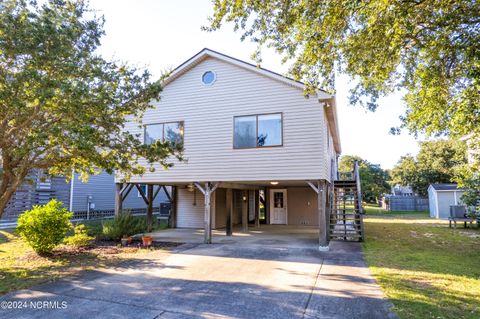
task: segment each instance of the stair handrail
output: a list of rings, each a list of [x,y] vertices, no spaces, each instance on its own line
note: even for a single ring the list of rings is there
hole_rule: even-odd
[[[354,166],[354,177],[356,182],[357,190],[357,202],[359,214],[363,214],[362,200],[361,185],[359,168],[359,164],[358,161],[355,161]]]

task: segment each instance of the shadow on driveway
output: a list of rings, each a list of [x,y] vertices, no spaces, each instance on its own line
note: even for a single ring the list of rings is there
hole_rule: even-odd
[[[84,273],[78,276],[11,293],[2,297],[0,301],[26,301],[28,306],[21,309],[0,309],[0,317],[7,318],[222,318],[397,318],[389,309],[391,305],[383,296],[382,292],[371,276],[363,261],[359,243],[332,243],[330,253],[320,253],[314,247],[244,244],[217,244],[211,245],[185,244],[157,259],[128,262],[119,267]],[[29,304],[39,302],[46,307],[36,309]]]

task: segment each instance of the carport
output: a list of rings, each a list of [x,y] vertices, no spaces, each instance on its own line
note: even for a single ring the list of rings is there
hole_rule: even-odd
[[[275,245],[300,248],[310,248],[317,249],[318,243],[318,236],[319,230],[317,226],[299,226],[277,225],[262,225],[258,227],[251,227],[248,232],[244,232],[242,227],[234,227],[231,237],[227,235],[224,229],[212,230],[212,243],[225,244],[235,244],[258,245],[275,246]],[[177,229],[167,229],[151,233],[155,241],[196,244],[203,243],[204,233],[204,229]]]
[[[321,250],[328,250],[328,217],[330,212],[333,189],[333,185],[325,180],[280,180],[276,181],[246,181],[224,182],[196,182],[184,183],[166,181],[162,183],[146,182],[146,195],[138,183],[117,183],[116,204],[116,215],[122,210],[122,201],[132,188],[136,187],[147,205],[147,219],[150,226],[152,217],[152,203],[158,193],[163,190],[171,202],[172,210],[169,224],[171,228],[188,228],[191,230],[175,232],[171,230],[172,239],[182,234],[186,237],[195,238],[199,228],[203,229],[203,243],[212,243],[212,233],[219,237],[232,236],[233,232],[248,234],[252,231],[259,234],[283,232],[290,229],[298,229],[316,236],[317,247]],[[264,205],[267,225],[260,223],[260,202]],[[223,229],[224,234],[219,234],[218,229]],[[288,236],[290,232],[286,232],[283,236]],[[275,226],[285,226],[276,228]]]

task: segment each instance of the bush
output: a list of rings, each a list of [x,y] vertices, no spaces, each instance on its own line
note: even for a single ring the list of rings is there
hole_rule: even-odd
[[[87,220],[89,221],[84,221],[85,228],[88,235],[97,238],[102,238],[103,232],[102,225],[102,221],[100,220]]]
[[[80,224],[74,227],[74,235],[68,237],[64,239],[64,243],[68,245],[70,245],[78,247],[82,247],[89,246],[91,243],[95,238],[91,236],[88,235],[86,226],[82,224]]]
[[[74,215],[62,206],[63,203],[53,198],[50,202],[42,206],[35,206],[30,210],[19,216],[18,221],[17,231],[30,246],[39,254],[46,254],[51,252],[56,246],[60,244],[65,237],[66,233],[73,227],[69,219]]]
[[[102,232],[105,239],[114,240],[120,240],[124,235],[129,236],[136,234],[141,233],[145,231],[145,220],[143,219],[135,218],[128,213],[122,213],[114,218],[113,220],[107,220],[102,223]]]

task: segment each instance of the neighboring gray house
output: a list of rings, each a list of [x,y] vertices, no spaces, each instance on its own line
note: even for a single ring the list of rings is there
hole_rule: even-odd
[[[48,177],[39,171],[33,171],[27,178],[28,181],[19,186],[6,207],[3,215],[2,216],[2,220],[16,220],[19,214],[27,210],[31,209],[33,205],[45,204],[53,198],[56,198],[64,203],[68,206],[70,194],[69,186],[64,177],[60,176]]]
[[[450,217],[450,206],[457,205],[462,205],[461,198],[464,192],[463,190],[457,188],[457,184],[431,184],[428,189],[429,204],[430,210],[430,217],[435,218],[439,218],[444,219]]]
[[[396,196],[413,196],[417,195],[415,194],[410,186],[406,186],[396,185],[391,187],[391,195]]]
[[[61,201],[71,211],[76,212],[76,216],[82,216],[81,212],[92,211],[111,211],[105,215],[112,215],[115,203],[115,189],[114,176],[103,172],[98,175],[91,176],[86,184],[78,179],[78,174],[75,174],[70,182],[67,182],[64,176],[60,176],[48,177],[39,171],[34,171],[29,176],[28,181],[19,187],[12,197],[2,217],[5,220],[15,220],[20,214],[36,205],[46,204],[50,200],[55,198]],[[125,199],[124,209],[145,209],[146,205],[138,190],[133,189]],[[159,192],[154,202],[154,207],[158,208],[161,202],[166,202],[166,197],[164,192]],[[146,192],[146,185],[141,186]]]
[[[90,176],[89,180],[85,183],[78,179],[78,174],[76,174],[68,186],[69,188],[69,195],[68,206],[70,211],[78,212],[79,211],[87,211],[89,204],[91,210],[101,211],[108,210],[114,210],[115,200],[115,187],[114,176],[105,172],[103,172],[97,175]],[[132,189],[124,201],[123,209],[143,209],[147,206],[137,189]],[[158,207],[160,203],[166,201],[165,193],[160,192],[154,202],[154,207]],[[146,192],[146,186],[142,185],[142,189]]]
[[[326,193],[337,173],[337,158],[341,151],[335,97],[323,91],[319,91],[308,98],[304,96],[304,84],[270,71],[211,50],[204,49],[174,70],[164,83],[160,101],[154,102],[153,108],[146,111],[142,120],[145,128],[139,128],[138,122],[132,120],[125,128],[133,134],[140,134],[146,143],[159,139],[183,143],[186,163],[171,159],[175,166],[165,171],[159,164],[154,172],[147,172],[142,176],[135,176],[126,184],[121,182],[121,175],[117,177],[117,199],[121,198],[122,191],[137,183],[174,186],[175,227],[188,228],[204,228],[208,243],[211,228],[226,228],[228,234],[232,224],[242,223],[244,229],[248,229],[248,222],[319,227],[320,237],[320,247],[326,245]],[[260,201],[265,208],[264,215],[258,213]]]

